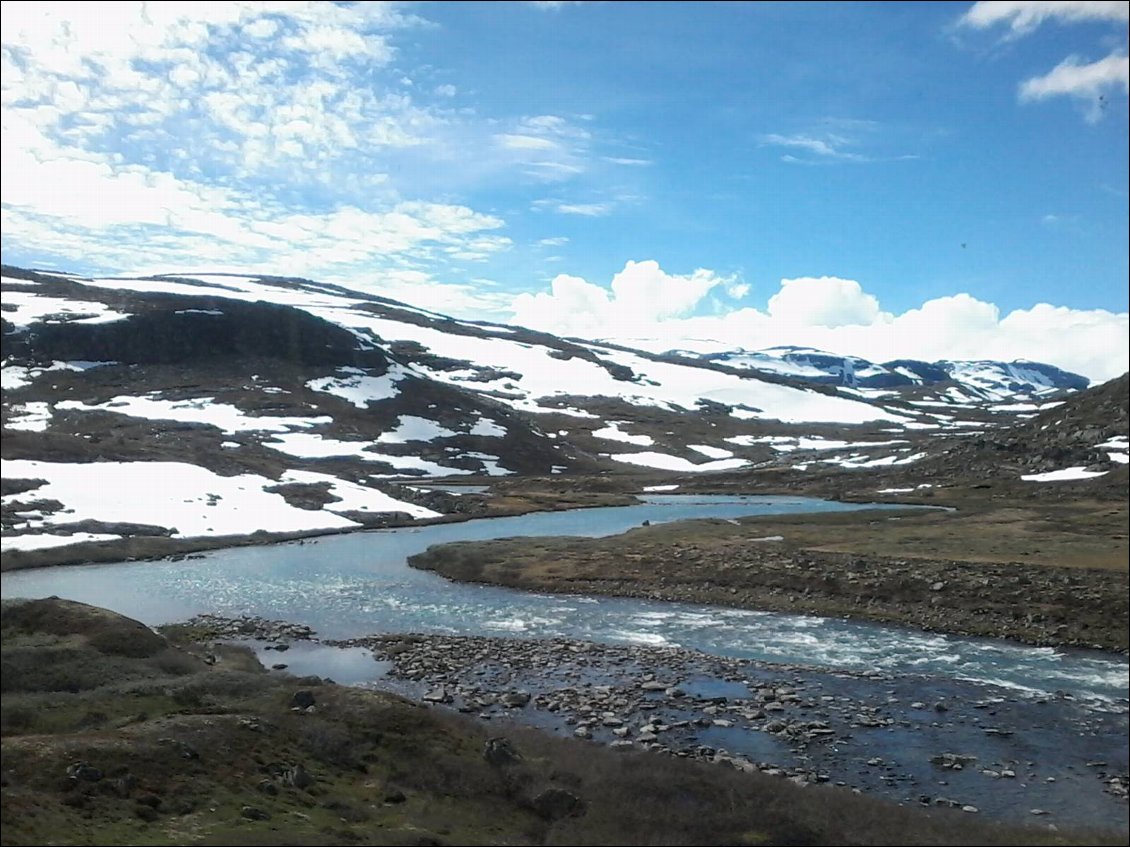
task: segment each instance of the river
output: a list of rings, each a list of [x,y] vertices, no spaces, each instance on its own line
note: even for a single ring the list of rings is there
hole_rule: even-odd
[[[1098,651],[1039,648],[999,640],[961,637],[848,620],[621,598],[539,594],[455,582],[407,567],[406,558],[437,543],[518,536],[609,536],[649,522],[878,508],[872,504],[848,504],[788,496],[654,495],[640,505],[555,512],[328,536],[304,541],[210,551],[176,562],[139,562],[48,568],[4,574],[0,583],[4,598],[54,595],[102,606],[154,625],[188,619],[196,614],[251,615],[309,625],[324,639],[354,639],[373,634],[430,633],[436,636],[487,636],[526,639],[571,639],[628,650],[638,679],[653,648],[677,647],[747,663],[735,678],[755,687],[775,675],[809,698],[811,716],[820,713],[836,734],[834,743],[810,745],[801,752],[759,730],[765,723],[743,717],[748,710],[740,701],[725,707],[724,724],[685,732],[685,741],[822,771],[829,779],[906,802],[935,802],[939,792],[962,793],[995,818],[1030,821],[1032,806],[1058,823],[1126,832],[1127,803],[1107,790],[1110,777],[1126,777],[1128,660]],[[382,678],[390,668],[363,651],[296,645],[285,656],[293,672],[323,674],[351,684],[390,684],[418,696],[424,689]],[[598,651],[571,683],[615,685],[628,668],[620,657],[605,667]],[[519,684],[545,697],[560,696],[536,665],[523,674],[503,667],[505,685]],[[984,767],[940,771],[930,758],[949,751],[979,757]],[[560,717],[525,709],[524,718],[559,732],[573,731]],[[666,707],[672,720],[701,715],[693,698]],[[861,727],[859,709],[891,722]],[[709,694],[719,682],[708,673],[700,683]],[[279,660],[260,650],[268,665]]]

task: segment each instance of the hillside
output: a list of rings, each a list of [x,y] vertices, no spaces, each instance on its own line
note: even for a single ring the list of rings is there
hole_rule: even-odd
[[[1073,381],[1044,385],[1040,380],[1055,369],[1029,365],[1031,403],[1003,403],[1004,395],[990,392],[982,404],[920,399],[941,384],[914,384],[912,393],[815,384],[789,374],[556,337],[511,326],[457,320],[373,295],[305,280],[216,274],[100,279],[6,267],[3,272],[3,567],[163,554],[242,541],[566,506],[624,503],[627,494],[649,485],[748,479],[780,488],[820,490],[844,471],[923,480],[982,468],[961,458],[968,447],[992,458],[995,433],[1020,420],[1030,433],[1051,420]],[[1125,456],[1125,414],[1102,429],[1109,446],[1079,428],[1075,453],[1044,451],[1038,464],[1004,463],[1006,473],[1065,469],[1076,463],[1108,469]],[[493,497],[437,482],[492,483]],[[1008,436],[1019,458],[1024,435]]]

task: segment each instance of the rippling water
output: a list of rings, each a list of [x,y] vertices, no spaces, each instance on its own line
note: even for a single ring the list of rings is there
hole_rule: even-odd
[[[595,641],[681,646],[721,655],[836,668],[932,675],[998,685],[1033,694],[1060,692],[1124,709],[1130,677],[1127,660],[1098,652],[1029,647],[1008,642],[925,633],[909,629],[836,619],[618,598],[530,594],[501,588],[451,583],[434,574],[407,568],[406,558],[436,543],[518,536],[557,535],[603,536],[625,531],[647,520],[654,523],[691,518],[734,518],[746,515],[855,510],[875,507],[802,498],[668,495],[647,497],[644,505],[559,512],[331,536],[304,542],[213,551],[188,561],[132,563],[43,569],[3,575],[3,597],[55,595],[103,606],[152,624],[182,620],[204,611],[228,615],[250,614],[308,624],[326,638],[345,638],[380,632],[430,632],[531,637],[565,636]]]

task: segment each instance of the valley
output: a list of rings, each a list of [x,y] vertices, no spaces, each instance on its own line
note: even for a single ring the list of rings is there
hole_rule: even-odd
[[[1098,821],[1098,839],[1124,837],[1127,632],[1128,628],[1127,376],[1087,389],[1082,378],[1033,362],[873,362],[796,348],[714,354],[643,350],[452,318],[365,293],[300,279],[212,274],[106,279],[3,268],[3,538],[5,675],[59,652],[89,657],[90,617],[59,605],[28,624],[13,597],[54,594],[120,611],[151,626],[175,624],[168,649],[225,661],[180,658],[145,664],[111,661],[102,678],[75,682],[20,671],[5,695],[5,821],[14,812],[22,838],[46,838],[40,812],[122,843],[143,843],[158,828],[170,842],[255,839],[255,821],[286,820],[300,843],[479,843],[611,838],[597,795],[624,780],[618,755],[651,754],[671,781],[740,779],[770,779],[772,803],[805,810],[790,780],[854,804],[849,788],[881,797],[898,835],[817,822],[797,836],[790,816],[756,839],[883,843],[1049,843]],[[39,786],[36,761],[108,760],[174,738],[244,748],[244,721],[278,727],[253,742],[210,799],[163,767],[141,778],[159,800],[137,813],[137,787]],[[470,784],[409,783],[387,745],[407,745],[439,770],[480,769],[484,729],[450,710],[466,711],[528,751],[533,784],[584,804],[551,813],[494,765]],[[401,728],[370,743],[362,763],[322,752],[283,703],[295,686],[320,686],[332,705],[317,733],[343,749],[360,730],[349,714],[377,711]],[[378,660],[358,691],[322,681],[299,681],[267,666],[314,634],[321,650],[367,650]],[[328,798],[278,778],[297,761],[333,786]],[[1048,724],[1048,716],[1092,741],[1067,755]],[[988,833],[959,819],[976,813],[1026,830]],[[158,698],[131,717],[106,704],[120,697]],[[148,751],[114,767],[137,776],[156,761]],[[992,802],[973,802],[989,778],[1001,785]],[[568,764],[593,753],[600,778]],[[959,779],[952,765],[968,754],[980,763]],[[297,628],[258,629],[248,614]],[[858,714],[881,716],[885,742]],[[435,739],[460,751],[443,764]],[[912,693],[923,684],[939,692],[929,703]],[[524,725],[578,738],[547,740]],[[662,691],[694,682],[688,699]],[[1070,791],[1085,792],[1088,805],[1071,808]],[[44,619],[72,621],[57,633]]]

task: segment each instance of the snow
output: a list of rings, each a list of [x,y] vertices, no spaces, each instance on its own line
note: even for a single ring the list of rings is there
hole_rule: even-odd
[[[0,551],[4,552],[15,551],[26,551],[60,547],[83,543],[120,540],[121,536],[109,534],[101,534],[81,532],[77,532],[69,535],[27,534],[23,535],[7,536],[0,538]]]
[[[725,459],[733,457],[733,452],[728,450],[707,445],[701,445],[689,444],[687,447],[712,459]]]
[[[609,458],[619,462],[667,470],[685,472],[706,472],[728,470],[742,467],[748,465],[747,461],[740,459],[723,459],[696,464],[680,457],[652,451],[646,451],[637,453],[621,454],[609,454]]]
[[[878,490],[877,493],[882,494],[909,493],[914,491],[914,488],[887,488]]]
[[[333,395],[345,400],[359,408],[366,408],[370,403],[393,398],[399,394],[397,383],[407,375],[406,369],[394,363],[382,376],[371,376],[363,369],[351,367],[338,368],[338,377],[326,377],[309,381],[305,385],[312,390]]]
[[[1115,436],[1097,445],[1096,448],[1107,450],[1107,455],[1109,460],[1120,464],[1126,464],[1130,462],[1130,458],[1127,451],[1130,450],[1130,439],[1126,436]]]
[[[185,309],[181,310],[177,310],[174,314],[199,314],[211,316],[220,316],[224,315],[224,312],[220,310],[210,309]]]
[[[209,397],[173,401],[151,396],[138,397],[122,395],[100,404],[89,405],[78,401],[62,401],[55,406],[59,410],[101,411],[154,420],[166,420],[215,426],[228,435],[248,431],[285,432],[295,428],[305,428],[331,423],[333,419],[327,416],[308,417],[252,416],[233,405],[220,403]]]
[[[478,452],[469,452],[463,455],[471,458],[478,459],[482,464],[488,476],[498,476],[511,475],[513,472],[499,465],[500,457]]]
[[[429,442],[435,439],[454,436],[459,434],[442,426],[437,422],[416,416],[399,416],[397,427],[393,430],[382,433],[377,439],[377,443],[393,443],[398,444],[413,441]]]
[[[116,362],[65,361],[56,361],[48,366],[25,367],[16,365],[5,365],[0,371],[0,386],[5,390],[15,390],[29,385],[43,373],[56,370],[67,370],[80,372],[93,368],[117,364]]]
[[[1107,472],[1087,471],[1084,466],[1077,466],[1058,470],[1034,474],[1022,475],[1021,479],[1025,481],[1042,482],[1075,481],[1102,476]]]
[[[1130,439],[1126,436],[1116,436],[1094,446],[1101,449],[1105,448],[1109,449],[1124,450],[1130,449]]]
[[[645,492],[661,492],[677,490],[681,485],[678,484],[663,484],[659,485],[645,486],[642,490]]]
[[[45,431],[51,423],[52,414],[47,402],[29,402],[25,404],[11,406],[10,410],[11,416],[3,428],[13,430],[40,432]]]
[[[624,432],[618,427],[626,422],[610,421],[606,426],[591,433],[594,437],[642,446],[650,446],[654,444],[654,439],[646,434],[634,435]]]
[[[329,484],[328,493],[341,499],[325,505],[324,510],[335,512],[353,511],[383,513],[394,512],[404,512],[417,519],[442,517],[442,513],[421,506],[396,499],[382,491],[364,486],[328,475],[309,471],[295,470],[287,470],[281,477],[282,483],[321,484]]]
[[[925,458],[928,454],[924,452],[920,452],[906,456],[892,455],[872,459],[856,454],[846,458],[838,457],[821,460],[824,464],[836,464],[842,467],[853,469],[875,467],[881,467],[908,464]]]
[[[487,418],[480,418],[469,431],[469,434],[473,436],[490,437],[505,437],[508,433],[506,428],[496,423],[493,419]]]
[[[905,439],[893,439],[882,441],[847,441],[827,439],[816,436],[762,436],[758,437],[743,435],[726,438],[724,441],[742,446],[752,446],[759,443],[766,443],[779,452],[791,452],[801,450],[836,450],[850,448],[867,448],[907,443]]]
[[[795,440],[791,437],[787,436],[763,436],[739,435],[722,439],[726,442],[741,446],[753,446],[760,443],[775,444],[789,442]]]
[[[421,471],[424,475],[443,476],[467,474],[471,471],[444,466],[412,455],[402,456],[378,453],[364,449],[373,442],[363,441],[344,441],[313,433],[287,432],[274,435],[270,441],[264,442],[262,446],[300,458],[319,459],[351,457],[367,461],[386,463],[398,470]]]
[[[48,482],[36,490],[36,498],[61,501],[67,511],[47,515],[44,520],[46,526],[90,520],[147,524],[173,529],[173,537],[182,538],[206,536],[248,535],[258,530],[273,532],[296,532],[357,527],[356,523],[333,513],[305,510],[290,506],[280,495],[264,491],[264,487],[277,485],[274,480],[252,474],[223,477],[199,466],[176,462],[118,462],[60,463],[26,460],[11,460],[2,462],[3,477],[41,479]],[[21,495],[9,495],[4,502]]]
[[[131,315],[113,310],[101,302],[73,300],[41,295],[32,292],[8,290],[4,292],[4,319],[18,328],[26,328],[36,322],[59,323],[64,321],[89,324],[110,322],[126,319]]]

